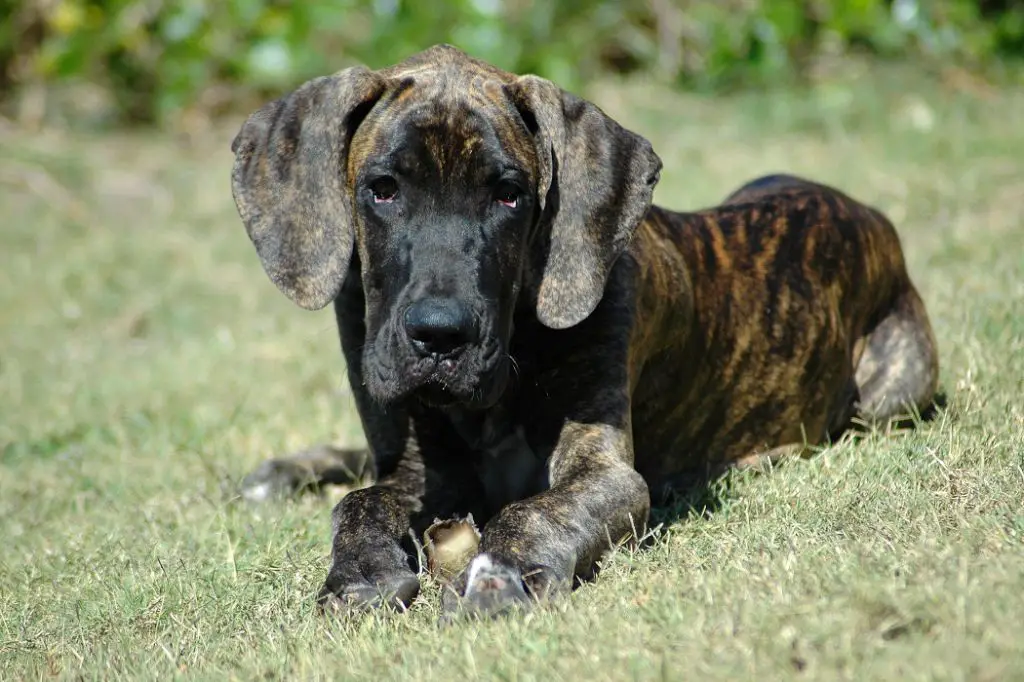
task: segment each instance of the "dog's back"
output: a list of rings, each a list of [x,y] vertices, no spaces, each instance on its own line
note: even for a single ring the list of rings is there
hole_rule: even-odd
[[[629,255],[639,264],[641,329],[663,328],[650,336],[661,343],[641,360],[632,404],[637,467],[654,486],[716,471],[720,467],[781,446],[818,443],[844,429],[856,414],[868,378],[857,374],[872,332],[910,299],[919,302],[906,271],[897,234],[884,215],[831,188],[789,176],[770,176],[754,181],[729,196],[721,206],[686,215],[652,207]],[[901,363],[910,355],[922,366],[901,399],[912,402],[934,390],[936,366],[934,344],[923,306],[911,306],[911,323],[918,332],[901,351]],[[663,267],[646,267],[650,260],[667,261],[686,274],[667,279]]]

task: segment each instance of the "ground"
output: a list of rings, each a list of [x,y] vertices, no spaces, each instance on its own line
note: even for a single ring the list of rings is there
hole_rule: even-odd
[[[361,439],[330,312],[307,313],[291,305],[264,276],[233,207],[228,180],[231,126],[191,137],[138,132],[102,135],[0,128],[0,632],[0,678],[406,679],[611,680],[636,679],[1024,679],[1024,218],[1024,93],[982,89],[911,73],[867,70],[815,89],[717,98],[677,95],[641,83],[596,85],[589,95],[624,123],[650,138],[666,164],[656,201],[679,210],[711,204],[756,174],[787,170],[832,183],[887,212],[900,229],[912,276],[923,293],[939,342],[947,407],[915,431],[840,443],[766,475],[736,476],[701,498],[689,514],[667,513],[650,549],[614,552],[598,578],[561,602],[523,617],[438,628],[438,586],[430,584],[408,613],[372,615],[346,622],[316,618],[313,598],[327,567],[330,498],[254,507],[236,501],[233,486],[264,457],[317,442],[357,443]]]

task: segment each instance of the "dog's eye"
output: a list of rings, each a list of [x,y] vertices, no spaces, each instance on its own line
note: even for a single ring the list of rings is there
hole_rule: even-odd
[[[500,186],[495,195],[495,201],[504,206],[511,208],[516,208],[519,200],[519,190],[514,186],[510,185]]]
[[[397,183],[392,177],[383,177],[373,181],[370,185],[370,189],[373,197],[374,203],[390,203],[396,198],[398,191]]]

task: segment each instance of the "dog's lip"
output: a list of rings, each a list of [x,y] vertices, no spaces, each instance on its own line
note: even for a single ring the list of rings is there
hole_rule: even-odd
[[[458,369],[458,358],[449,355],[445,356],[434,355],[419,359],[413,366],[410,372],[415,382],[409,393],[425,403],[439,406],[452,404],[466,399],[458,391],[452,391]]]
[[[442,356],[433,358],[431,364],[421,370],[423,378],[419,387],[438,388],[445,393],[451,395],[455,395],[451,390],[451,386],[454,378],[458,371],[458,363],[456,358]]]
[[[486,407],[492,405],[503,394],[507,384],[499,376],[505,366],[500,362],[482,372],[474,383],[473,388],[461,386],[454,376],[458,371],[458,363],[452,358],[442,357],[438,358],[426,358],[418,364],[419,382],[408,394],[425,404],[438,407],[450,407],[456,405],[462,405],[470,407]]]
[[[454,376],[458,370],[459,357],[451,355],[431,355],[419,359],[412,365],[411,372],[419,381],[424,383],[432,381],[442,383]]]

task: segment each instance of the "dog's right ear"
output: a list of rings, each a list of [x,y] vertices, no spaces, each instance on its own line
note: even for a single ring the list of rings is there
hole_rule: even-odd
[[[356,128],[384,92],[384,78],[364,67],[353,67],[330,76],[310,80],[289,95],[268,104],[250,116],[232,143],[235,159],[232,175],[232,191],[237,208],[269,278],[299,306],[312,310],[323,308],[337,296],[346,274],[353,247],[354,236],[352,200],[346,177],[348,146]]]
[[[530,75],[519,77],[509,89],[524,121],[531,119],[540,165],[538,192],[543,207],[552,213],[549,250],[537,296],[537,317],[545,326],[565,330],[587,318],[601,301],[612,266],[627,247],[649,207],[663,164],[648,140],[620,126],[596,106],[567,92],[548,80]]]

